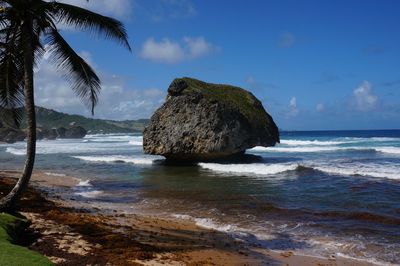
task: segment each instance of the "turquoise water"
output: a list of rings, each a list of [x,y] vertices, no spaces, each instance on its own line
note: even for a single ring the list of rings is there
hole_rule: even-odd
[[[400,250],[400,130],[386,131],[334,131],[282,132],[280,145],[268,148],[258,147],[247,151],[247,156],[234,162],[204,163],[188,166],[167,165],[162,157],[144,155],[142,151],[142,137],[138,135],[93,135],[81,140],[38,141],[37,168],[43,169],[50,175],[66,174],[80,177],[83,181],[69,197],[106,206],[117,206],[131,212],[146,212],[151,214],[192,220],[200,225],[223,231],[250,243],[277,250],[293,249],[300,253],[321,256],[346,256],[382,264],[399,264]],[[0,168],[17,169],[23,164],[24,143],[0,144]]]

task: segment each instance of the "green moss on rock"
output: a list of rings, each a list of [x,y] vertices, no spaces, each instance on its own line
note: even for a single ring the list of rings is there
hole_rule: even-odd
[[[255,130],[265,130],[271,123],[272,119],[269,115],[265,115],[266,113],[260,101],[251,93],[239,87],[223,84],[216,84],[208,83],[195,79],[187,77],[175,79],[172,84],[181,84],[182,88],[180,91],[180,95],[191,94],[199,94],[209,100],[225,104],[231,108],[238,109],[241,114],[253,125]],[[277,131],[270,135],[279,135]],[[278,136],[277,142],[279,142],[279,138]]]
[[[28,221],[5,213],[0,213],[0,266],[10,266],[14,265],[23,266],[40,266],[53,265],[50,260],[43,256],[37,253],[26,248],[15,244],[17,236],[26,229],[28,225]]]

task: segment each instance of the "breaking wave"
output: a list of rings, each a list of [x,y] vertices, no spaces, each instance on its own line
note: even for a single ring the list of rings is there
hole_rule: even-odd
[[[376,177],[381,178],[400,179],[400,165],[365,164],[361,163],[340,163],[333,160],[330,164],[322,162],[319,164],[315,162],[307,162],[283,164],[265,164],[261,163],[245,164],[229,164],[207,163],[198,163],[199,166],[205,169],[217,172],[244,175],[268,176],[275,175],[290,171],[298,171],[306,169],[318,171],[334,175]]]
[[[7,147],[6,150],[6,152],[11,153],[11,154],[21,156],[26,154],[26,151],[23,149],[19,149],[12,147]]]
[[[142,146],[143,145],[143,141],[141,140],[131,140],[130,139],[129,144],[136,146]]]
[[[116,163],[127,163],[140,164],[144,164],[148,165],[153,164],[153,162],[157,159],[143,157],[139,157],[135,158],[130,156],[122,156],[117,155],[113,156],[71,156],[74,158],[90,162],[95,162]]]
[[[391,154],[400,154],[400,147],[383,147],[381,148],[376,148],[375,150],[379,152]]]
[[[307,146],[311,145],[316,146],[327,146],[343,144],[349,143],[349,141],[329,141],[311,140],[281,140],[281,144],[285,145],[296,146]]]
[[[283,172],[296,170],[299,165],[297,164],[264,164],[260,163],[248,164],[229,164],[207,163],[199,163],[198,165],[205,169],[212,170],[217,172],[234,173],[245,174],[270,175],[278,174]]]
[[[400,154],[400,147],[372,147],[352,146],[348,147],[330,146],[300,146],[288,147],[286,146],[268,147],[257,146],[248,150],[251,152],[271,152],[294,153],[310,153],[323,152],[346,151],[371,152],[378,152],[392,154]]]
[[[383,178],[387,178],[391,179],[400,180],[400,166],[393,165],[365,164],[360,164],[344,165],[336,164],[338,165],[324,166],[325,165],[319,166],[314,166],[313,169],[333,175],[356,176],[365,176]]]

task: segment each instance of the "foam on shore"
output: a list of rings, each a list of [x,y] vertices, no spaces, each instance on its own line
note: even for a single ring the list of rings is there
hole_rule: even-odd
[[[92,183],[91,185],[90,180],[82,180],[76,185],[79,187],[92,187]]]
[[[45,172],[45,174],[49,176],[63,177],[67,176],[64,174],[50,172]]]
[[[79,196],[83,196],[81,197],[92,199],[97,197],[102,194],[103,194],[103,191],[97,190],[93,190],[91,191],[75,192],[74,194]]]

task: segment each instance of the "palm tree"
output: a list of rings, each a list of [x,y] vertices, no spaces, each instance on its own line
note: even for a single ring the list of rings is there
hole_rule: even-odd
[[[90,107],[93,114],[100,90],[100,80],[94,71],[83,58],[76,53],[58,31],[57,25],[63,25],[73,27],[79,30],[85,30],[95,35],[115,40],[131,51],[127,38],[127,34],[121,22],[112,18],[101,15],[79,7],[55,1],[33,0],[0,0],[0,108],[3,113],[9,114],[16,123],[20,122],[24,108],[27,120],[27,145],[25,165],[21,176],[11,192],[0,200],[0,211],[9,211],[13,209],[28,185],[34,166],[36,147],[36,125],[34,95],[34,67],[46,50],[51,52],[51,57],[57,68],[61,70],[77,96]]]

